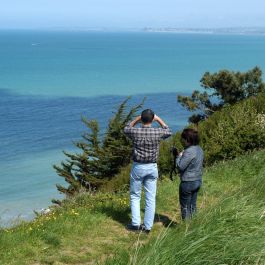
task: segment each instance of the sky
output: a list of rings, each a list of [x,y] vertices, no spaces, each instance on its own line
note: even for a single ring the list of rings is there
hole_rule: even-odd
[[[35,29],[50,28],[63,28],[67,29],[84,28],[93,28],[98,29],[102,28],[111,29],[113,28],[120,29],[132,28],[139,29],[146,27],[208,28],[231,27],[265,27],[265,1],[263,0],[190,0],[86,0],[0,0],[0,28],[4,29],[15,28]]]

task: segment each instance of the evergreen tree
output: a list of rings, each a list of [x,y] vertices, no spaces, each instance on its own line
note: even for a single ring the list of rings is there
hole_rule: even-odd
[[[89,130],[82,135],[82,140],[75,142],[74,145],[81,151],[77,153],[72,153],[64,152],[66,159],[59,165],[55,165],[53,166],[59,176],[63,177],[68,184],[68,187],[57,184],[57,189],[62,193],[69,197],[82,190],[93,191],[99,188],[102,183],[109,180],[119,172],[121,168],[129,164],[131,155],[131,143],[125,135],[123,131],[126,124],[135,117],[138,110],[142,108],[144,101],[128,110],[127,109],[128,98],[121,103],[115,113],[113,118],[110,119],[106,132],[103,137],[99,137],[99,126],[97,120],[88,120],[84,117],[82,117],[82,121]],[[54,201],[55,203],[59,203],[58,201]]]
[[[259,67],[255,67],[247,72],[237,72],[225,70],[220,71],[212,74],[208,72],[205,73],[200,81],[201,85],[205,90],[203,93],[197,90],[193,91],[192,96],[178,96],[178,102],[184,107],[188,110],[197,113],[190,117],[189,121],[193,123],[198,123],[202,119],[209,116],[217,110],[221,109],[225,105],[231,105],[237,102],[252,96],[256,96],[257,94],[265,92],[265,85],[262,79],[262,72]]]

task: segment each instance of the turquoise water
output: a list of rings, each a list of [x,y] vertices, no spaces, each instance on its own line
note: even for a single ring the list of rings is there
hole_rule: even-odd
[[[13,31],[0,31],[0,165],[1,169],[0,182],[0,215],[3,224],[19,215],[23,218],[29,218],[33,216],[32,210],[47,207],[52,199],[60,197],[54,184],[60,182],[51,165],[62,160],[61,150],[72,150],[72,140],[77,140],[84,129],[80,121],[81,114],[98,119],[103,129],[113,110],[128,95],[133,95],[131,104],[140,102],[143,96],[147,96],[145,107],[152,107],[175,131],[186,125],[189,114],[176,103],[176,94],[187,94],[199,87],[199,80],[205,71],[216,71],[224,68],[244,71],[258,65],[265,70],[265,36],[245,36],[150,33],[58,32]]]
[[[205,71],[214,71],[224,68],[242,70],[246,70],[257,65],[264,66],[265,56],[264,50],[265,42],[264,36],[238,36],[153,33],[122,33],[48,32],[25,32],[0,32],[0,86],[21,94],[68,96],[94,96],[110,94],[125,95],[129,94],[190,91],[198,87],[198,82]]]

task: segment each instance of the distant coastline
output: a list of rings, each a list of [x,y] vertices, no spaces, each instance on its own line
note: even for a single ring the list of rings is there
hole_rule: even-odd
[[[263,27],[236,27],[214,28],[198,28],[180,27],[182,28],[176,27],[155,27],[133,28],[110,28],[104,27],[100,28],[78,27],[58,27],[36,28],[1,28],[0,26],[0,31],[29,31],[64,32],[121,32],[136,32],[134,33],[141,32],[165,33],[186,34],[199,34],[234,35],[265,35],[265,26]]]
[[[265,35],[265,27],[257,27],[237,28],[232,27],[230,28],[181,28],[165,27],[157,28],[147,27],[142,29],[145,32],[160,32],[171,33],[200,34],[217,34],[238,35]]]

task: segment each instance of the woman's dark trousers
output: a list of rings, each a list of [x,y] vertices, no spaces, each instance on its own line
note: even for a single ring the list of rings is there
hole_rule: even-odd
[[[179,190],[179,200],[180,202],[182,219],[184,220],[186,219],[190,219],[192,216],[196,211],[197,195],[201,185],[201,180],[197,180],[195,181],[183,181],[180,183]]]

